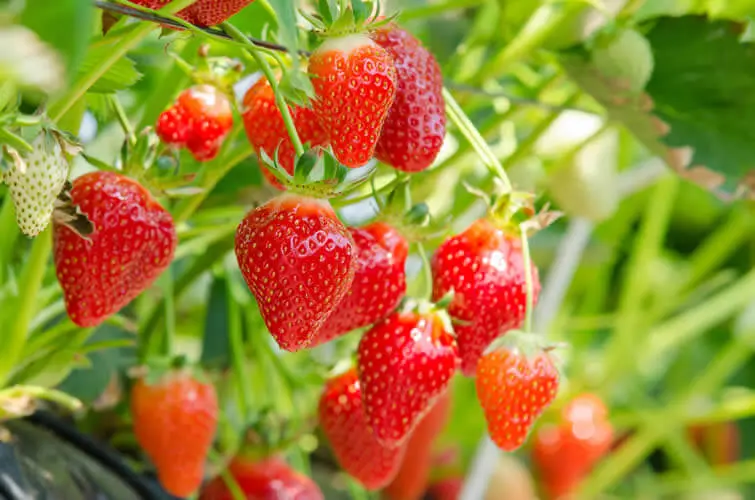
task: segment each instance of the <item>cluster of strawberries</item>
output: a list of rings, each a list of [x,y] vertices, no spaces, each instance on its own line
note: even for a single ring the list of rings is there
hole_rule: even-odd
[[[406,291],[405,263],[410,246],[400,230],[382,221],[360,228],[346,228],[326,200],[298,194],[295,186],[248,213],[237,229],[234,247],[238,264],[270,333],[283,350],[294,351],[321,345],[356,329],[367,328],[359,344],[356,367],[326,382],[319,406],[320,423],[342,467],[369,489],[383,488],[395,478],[411,437],[446,393],[458,367],[467,376],[477,376],[477,390],[494,442],[509,451],[522,445],[533,423],[556,396],[559,375],[545,349],[529,351],[492,342],[520,326],[526,313],[527,274],[519,229],[486,216],[441,244],[432,261],[434,301],[453,294],[445,314],[440,308],[400,307]],[[329,147],[337,161],[348,168],[360,167],[374,157],[404,172],[417,172],[431,166],[443,143],[445,120],[440,71],[432,54],[407,32],[390,22],[367,35],[355,34],[328,39],[310,57],[309,68],[315,93],[312,108],[288,105],[300,138],[311,146]],[[73,181],[71,200],[96,228],[86,239],[64,223],[54,224],[55,264],[70,318],[80,326],[97,326],[147,288],[171,262],[178,241],[171,215],[136,181],[112,172],[92,172]],[[154,383],[139,379],[132,390],[135,435],[157,467],[162,484],[174,495],[187,496],[201,484],[206,456],[214,437],[219,403],[212,385],[183,370],[171,372]],[[232,124],[230,101],[213,86],[201,85],[186,90],[158,120],[157,132],[166,143],[187,148],[201,162],[215,157]],[[273,158],[290,175],[295,169],[296,155],[269,81],[263,78],[248,91],[244,100],[244,121],[249,139],[259,155]],[[230,466],[233,474],[262,478],[266,473],[298,477],[277,459],[251,463],[240,457]],[[312,499],[322,497],[312,482],[300,477],[292,482],[306,485]],[[222,483],[215,483],[202,498],[223,498]],[[532,266],[533,304],[539,290],[537,270]]]

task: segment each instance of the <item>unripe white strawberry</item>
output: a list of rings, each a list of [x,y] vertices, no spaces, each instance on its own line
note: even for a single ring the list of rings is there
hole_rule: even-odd
[[[599,38],[592,56],[592,62],[600,73],[605,77],[615,82],[619,86],[629,92],[638,93],[644,89],[652,75],[654,67],[654,58],[650,42],[640,33],[632,29],[623,29],[617,33]]]
[[[21,231],[28,236],[32,237],[37,235],[45,229],[51,220],[57,197],[61,192],[68,177],[69,163],[62,144],[63,139],[53,132],[45,131],[38,135],[31,145],[34,151],[22,156],[14,154],[14,163],[3,174],[3,180],[9,186],[11,197],[15,206],[17,223]]]

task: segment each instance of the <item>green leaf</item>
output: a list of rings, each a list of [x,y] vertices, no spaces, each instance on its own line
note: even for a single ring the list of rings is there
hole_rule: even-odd
[[[744,20],[755,15],[755,6],[751,0],[655,0],[644,2],[634,14],[635,20],[646,20],[654,18],[670,16],[677,17],[689,15],[705,15],[713,19]]]
[[[40,38],[56,48],[62,56],[68,70],[69,79],[74,75],[85,54],[89,38],[92,34],[95,9],[90,0],[26,0],[25,8],[21,16],[21,23],[35,31]]]
[[[226,278],[222,277],[215,277],[210,288],[203,339],[201,361],[203,365],[218,365],[225,366],[229,365],[230,353],[229,346],[228,307],[227,303],[228,299]]]
[[[700,17],[662,18],[648,34],[656,60],[656,68],[647,89],[655,104],[654,113],[670,126],[670,132],[662,140],[671,147],[692,147],[694,151],[690,165],[703,167],[725,175],[731,190],[755,167],[755,130],[752,126],[755,118],[755,44],[739,44],[732,22],[722,21],[710,22]]]
[[[120,59],[108,69],[102,77],[91,87],[90,92],[101,93],[111,93],[131,87],[139,81],[141,75],[137,70],[134,62],[125,57]],[[99,45],[92,48],[87,54],[80,68],[80,74],[86,74],[94,69],[112,49],[109,45]]]
[[[293,2],[289,0],[271,0],[270,3],[276,13],[278,30],[277,31],[278,42],[286,47],[289,52],[294,53],[299,50],[299,35],[297,27],[297,21],[295,8]],[[294,61],[299,60],[295,56]]]
[[[739,43],[733,23],[722,21],[711,22],[701,17],[688,16],[677,18],[663,18],[657,21],[647,34],[655,59],[655,70],[644,94],[632,96],[604,78],[590,62],[587,54],[580,49],[562,55],[562,63],[571,77],[607,109],[611,118],[623,124],[653,153],[662,158],[683,177],[726,197],[746,186],[748,174],[755,168],[755,157],[752,146],[755,142],[755,130],[751,126],[755,117],[755,74],[750,70],[755,64],[755,45]]]

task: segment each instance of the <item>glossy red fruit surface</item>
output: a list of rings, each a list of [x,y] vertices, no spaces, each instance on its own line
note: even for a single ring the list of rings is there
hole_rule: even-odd
[[[170,214],[136,181],[115,173],[97,171],[74,179],[71,194],[72,201],[93,224],[94,232],[84,238],[65,225],[55,222],[53,230],[54,243],[53,252],[57,277],[63,292],[68,314],[72,321],[82,327],[96,326],[121,309],[152,284],[171,262],[177,243],[175,228]]]
[[[336,457],[342,468],[369,490],[375,490],[385,486],[395,477],[405,452],[405,447],[386,448],[377,441],[367,422],[362,403],[362,393],[356,370],[352,369],[327,382],[320,399],[318,410],[320,425],[331,446]]]
[[[236,231],[235,250],[241,271],[250,290],[256,299],[265,324],[282,349],[293,351],[308,347],[319,330],[347,293],[353,282],[356,265],[356,249],[350,233],[340,221],[327,201],[287,194],[283,194],[248,213]]]
[[[393,59],[397,74],[397,90],[395,99],[383,127],[376,151],[377,158],[399,170],[407,172],[418,172],[430,167],[443,146],[446,130],[445,102],[442,94],[443,80],[440,68],[433,54],[428,51],[412,34],[392,23],[378,29],[371,34],[372,39],[389,53]]]
[[[458,365],[458,350],[454,339],[436,313],[396,312],[365,333],[360,342],[357,354],[357,365],[367,419],[377,439],[385,446],[398,446],[404,444],[420,421],[447,389]]]
[[[329,39],[314,51],[310,57],[308,71],[311,76],[316,97],[313,101],[313,109],[324,130],[328,133],[334,156],[344,165],[351,168],[363,166],[373,157],[384,123],[396,94],[396,69],[388,52],[376,44],[365,35],[356,34]]]
[[[308,477],[296,471],[279,458],[273,457],[255,461],[240,457],[235,457],[228,466],[228,471],[233,477],[247,500],[323,500],[324,496],[315,482]],[[200,496],[200,500],[236,500],[223,478],[219,475],[204,487]]]
[[[479,219],[463,232],[448,239],[437,249],[432,261],[433,280],[433,299],[438,300],[453,290],[455,296],[448,309],[450,316],[459,322],[454,324],[461,360],[462,372],[467,376],[474,376],[478,361],[487,347],[497,338],[512,330],[520,327],[524,320],[526,311],[526,288],[524,264],[520,237],[506,232],[498,228],[488,219]],[[532,269],[533,293],[533,303],[537,303],[540,287],[537,269],[533,264]]]
[[[158,478],[163,488],[171,494],[180,497],[190,496],[202,483],[206,459],[214,438],[218,415],[218,404],[215,389],[211,384],[201,382],[186,372],[178,371],[170,373],[154,384],[149,384],[141,379],[137,380],[131,391],[131,412],[133,417],[134,433],[138,442],[157,469]]]
[[[522,446],[536,420],[555,398],[558,390],[559,375],[548,354],[541,351],[530,357],[518,349],[502,347],[487,353],[481,358],[477,368],[476,387],[478,399],[483,410],[491,439],[498,447],[505,451],[512,451]]]
[[[357,261],[355,275],[351,288],[319,332],[312,344],[313,346],[325,343],[352,330],[370,325],[384,318],[396,308],[406,292],[406,280],[405,265],[408,252],[408,244],[402,235],[388,224],[377,222],[362,228],[349,228],[357,249]]]
[[[275,96],[268,80],[263,76],[246,92],[243,103],[244,108],[242,115],[247,136],[251,144],[258,153],[264,151],[271,159],[275,158],[276,150],[279,164],[290,174],[294,172],[295,151],[281,114],[275,102]],[[312,109],[289,105],[289,109],[301,142],[313,147],[326,145],[328,141],[326,132],[321,127]],[[265,178],[274,186],[282,190],[282,185],[260,160],[260,167]]]

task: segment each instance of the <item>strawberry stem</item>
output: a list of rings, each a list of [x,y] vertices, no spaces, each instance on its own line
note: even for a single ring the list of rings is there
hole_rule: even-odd
[[[174,294],[172,266],[169,266],[163,276],[163,283],[165,314],[165,329],[162,348],[162,353],[169,357],[173,353],[176,327]]]
[[[525,273],[526,303],[526,312],[524,326],[524,331],[527,333],[531,333],[532,329],[532,319],[534,300],[534,293],[532,275],[532,265],[526,227],[520,224],[521,241],[523,261],[523,265]]]
[[[111,94],[109,97],[110,104],[125,134],[130,146],[135,146],[137,142],[136,136],[126,113],[119,100],[115,94]]]
[[[45,231],[38,235],[32,244],[28,259],[23,269],[18,285],[18,294],[6,309],[2,319],[6,320],[3,330],[3,347],[0,359],[0,387],[4,387],[9,375],[17,364],[17,359],[26,341],[29,329],[37,304],[52,246],[52,239],[51,230],[49,226]],[[12,310],[12,315],[8,314]]]
[[[423,283],[423,287],[421,296],[429,299],[432,295],[433,285],[432,268],[425,248],[422,242],[416,242],[417,252],[422,262]]]
[[[243,44],[248,52],[256,61],[264,75],[267,79],[274,93],[276,105],[281,112],[286,129],[289,135],[295,150],[297,158],[303,155],[304,149],[293,121],[290,111],[280,90],[276,76],[267,60],[260,53],[260,49],[253,43],[237,28],[228,22],[221,23],[221,26],[233,39]]]
[[[502,183],[505,191],[512,191],[512,185],[502,165],[487,143],[456,101],[448,89],[444,85],[443,94],[446,104],[446,111],[449,118],[461,132],[479,156],[485,165]]]

